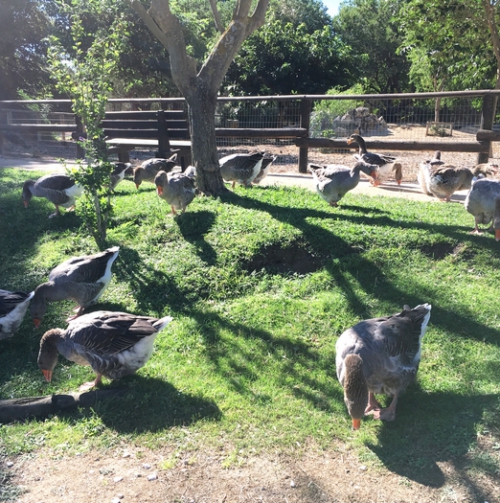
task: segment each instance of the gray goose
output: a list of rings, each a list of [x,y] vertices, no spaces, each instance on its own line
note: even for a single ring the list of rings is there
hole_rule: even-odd
[[[36,180],[28,180],[24,182],[22,192],[22,197],[25,207],[27,208],[32,197],[43,197],[47,199],[55,205],[56,211],[48,217],[51,218],[60,214],[59,206],[61,206],[71,211],[74,207],[76,198],[83,194],[83,187],[75,183],[69,176],[61,174],[48,174]]]
[[[370,413],[377,419],[390,421],[395,419],[398,397],[415,378],[419,367],[422,340],[425,334],[430,316],[431,304],[423,304],[411,309],[405,305],[401,313],[386,317],[364,320],[342,333],[336,343],[336,368],[337,376],[344,389],[344,398],[354,429],[359,429],[361,420],[364,415]],[[390,406],[383,410],[374,397],[380,392],[393,397]]]
[[[172,171],[177,164],[177,154],[175,154],[168,159],[162,158],[152,158],[145,161],[139,166],[135,168],[133,174],[134,182],[138,189],[143,181],[154,183],[155,176],[161,171],[168,172]]]
[[[260,173],[265,153],[261,152],[256,152],[252,153],[237,153],[222,157],[219,161],[221,174],[222,178],[227,182],[232,182],[232,188],[234,189],[236,182],[245,186],[245,187],[249,187],[255,179]]]
[[[487,230],[494,230],[496,242],[500,240],[500,181],[485,179],[480,179],[475,182],[466,197],[464,204],[466,210],[474,216],[475,222],[473,233],[478,234],[483,233],[479,228],[479,224],[487,224],[491,222],[493,223]]]
[[[96,375],[95,382],[82,385],[81,389],[99,385],[103,375],[114,380],[134,373],[146,363],[152,355],[154,341],[159,332],[165,328],[172,319],[169,315],[160,319],[148,316],[139,316],[122,312],[96,311],[84,315],[71,321],[66,329],[55,328],[45,332],[41,339],[38,357],[38,366],[42,371],[47,382],[50,382],[58,359],[58,353],[77,364],[91,366]]]
[[[0,340],[11,337],[17,331],[23,320],[31,299],[33,298],[34,292],[28,293],[19,291],[15,292],[11,292],[6,290],[0,289]]]
[[[401,184],[402,178],[402,168],[401,164],[396,162],[398,158],[384,154],[375,153],[367,151],[365,140],[358,134],[352,134],[347,141],[348,146],[353,143],[358,145],[359,150],[358,154],[353,155],[357,161],[361,161],[371,165],[375,165],[378,167],[377,172],[377,176],[373,178],[371,182],[374,186],[378,186],[393,174],[398,185]]]
[[[76,310],[76,317],[82,314],[85,308],[97,301],[111,281],[111,268],[119,252],[119,247],[115,246],[97,254],[72,258],[55,267],[49,274],[49,281],[36,287],[30,307],[30,311],[34,324],[38,328],[47,308],[47,302],[52,302],[70,299],[74,300],[79,306]]]
[[[327,202],[333,206],[338,206],[338,202],[348,191],[352,190],[358,185],[360,177],[360,171],[362,171],[368,176],[375,176],[377,166],[365,164],[364,162],[358,161],[353,168],[342,165],[323,165],[309,164],[308,169],[312,174],[317,193]]]
[[[277,156],[267,155],[269,154],[264,154],[264,156],[259,174],[257,176],[253,181],[252,183],[257,184],[258,184],[268,175],[271,165],[277,158]]]
[[[195,184],[196,170],[193,166],[189,166],[183,173],[167,173],[161,170],[156,176],[154,182],[157,188],[157,193],[159,197],[163,199],[171,206],[172,212],[175,216],[177,211],[184,213],[187,207],[194,199],[196,190]]]

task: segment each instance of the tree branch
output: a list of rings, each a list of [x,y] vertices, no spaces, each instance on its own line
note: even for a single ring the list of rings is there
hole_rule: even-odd
[[[210,5],[214,19],[215,25],[217,30],[222,34],[224,30],[222,25],[216,3],[216,0],[210,0]]]
[[[131,6],[143,21],[148,29],[152,32],[155,37],[161,42],[164,47],[167,47],[166,37],[154,20],[149,14],[142,4],[139,0],[129,0],[131,5]]]

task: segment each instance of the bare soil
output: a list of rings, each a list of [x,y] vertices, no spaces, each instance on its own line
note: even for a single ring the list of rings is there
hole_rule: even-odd
[[[263,502],[276,503],[327,503],[361,502],[400,503],[463,502],[468,503],[499,502],[500,486],[497,478],[478,475],[474,478],[460,466],[468,463],[436,462],[428,480],[423,481],[409,473],[401,475],[383,468],[363,464],[347,445],[337,445],[325,452],[310,446],[297,455],[275,452],[240,460],[238,464],[226,467],[227,452],[200,452],[175,455],[171,447],[165,446],[153,451],[124,444],[119,448],[104,453],[95,451],[75,456],[56,456],[52,453],[42,451],[33,456],[14,459],[14,465],[10,469],[14,475],[13,482],[26,491],[16,501],[20,503],[133,503],[151,503],[156,502],[183,503]]]

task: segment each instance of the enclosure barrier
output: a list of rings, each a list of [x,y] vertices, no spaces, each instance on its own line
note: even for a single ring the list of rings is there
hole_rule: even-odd
[[[219,97],[216,118],[216,133],[218,145],[261,146],[267,142],[281,142],[298,147],[298,172],[306,173],[310,149],[350,150],[354,147],[347,144],[347,138],[352,132],[359,131],[365,137],[369,150],[402,151],[449,151],[478,153],[478,163],[488,161],[492,150],[492,142],[500,141],[500,132],[495,131],[494,121],[500,90],[454,91],[456,92],[353,95],[311,95]],[[83,131],[82,122],[71,112],[71,100],[0,100],[0,154],[7,145],[22,151],[38,152],[43,147],[73,148],[77,157],[83,157],[83,153],[71,139]],[[108,100],[108,111],[133,110],[185,110],[186,104],[183,98],[122,98]],[[408,129],[408,134],[406,139],[391,139],[391,131],[397,128]],[[432,131],[439,138],[434,140],[427,137]],[[420,132],[414,137],[410,136],[412,128]],[[51,154],[60,158],[65,155]],[[447,131],[443,125],[450,124]]]

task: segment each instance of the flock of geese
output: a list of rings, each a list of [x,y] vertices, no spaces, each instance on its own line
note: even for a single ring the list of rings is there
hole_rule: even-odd
[[[103,375],[113,380],[134,373],[151,358],[155,337],[173,320],[169,315],[160,319],[121,312],[101,311],[85,313],[87,308],[97,302],[111,280],[112,266],[119,254],[118,246],[93,255],[70,258],[53,269],[46,282],[39,285],[30,293],[0,290],[0,340],[13,336],[29,309],[35,327],[39,327],[49,303],[71,299],[77,303],[76,312],[67,319],[67,329],[56,328],[46,331],[39,342],[38,366],[49,383],[60,354],[79,365],[90,365],[96,375],[94,382],[82,384],[81,390],[100,385]],[[421,345],[430,318],[431,304],[423,304],[412,308],[405,305],[402,311],[393,315],[361,321],[341,334],[336,344],[336,374],[344,390],[344,398],[354,429],[359,429],[363,415],[371,414],[377,419],[390,421],[395,419],[398,397],[415,378],[420,361]],[[491,223],[496,230],[496,238],[500,240],[500,181],[485,178],[475,181],[476,177],[497,173],[494,165],[479,165],[474,171],[445,164],[437,151],[433,159],[420,164],[419,182],[424,192],[448,202],[454,191],[470,188],[464,207],[475,216],[475,232],[479,232],[478,225]],[[359,148],[354,166],[334,165],[308,165],[319,195],[333,206],[359,183],[360,172],[365,173],[376,187],[391,177],[401,184],[402,168],[395,157],[368,152],[363,137],[352,134],[347,143],[356,143]],[[145,181],[156,184],[158,195],[170,205],[173,213],[184,211],[196,194],[196,169],[190,166],[184,173],[172,172],[176,164],[175,155],[169,159],[150,159],[134,169],[127,163],[117,163],[109,184],[112,190],[129,174],[138,188]],[[56,206],[56,212],[49,217],[59,214],[59,207],[71,208],[82,190],[64,174],[49,174],[35,181],[29,180],[23,184],[22,198],[26,207],[32,196],[46,198]],[[248,154],[232,154],[219,159],[221,174],[226,182],[248,186],[262,181],[275,157],[259,152]],[[394,397],[388,407],[382,408],[375,398],[376,393]]]

